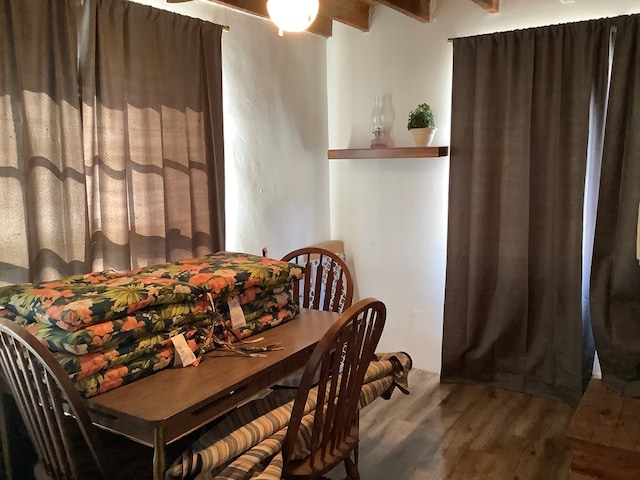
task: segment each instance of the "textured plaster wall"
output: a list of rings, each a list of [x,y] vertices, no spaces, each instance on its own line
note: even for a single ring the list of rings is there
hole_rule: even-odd
[[[182,3],[168,3],[164,0],[137,0],[141,3],[229,26],[231,31],[223,34],[223,87],[226,182],[227,249],[259,254],[263,246],[268,246],[270,256],[278,257],[295,248],[329,239],[330,235],[329,208],[329,186],[327,152],[326,39],[307,33],[286,35],[281,38],[270,21],[234,11],[204,0],[194,0]]]
[[[352,263],[360,297],[374,296],[384,301],[389,311],[380,350],[404,349],[412,354],[416,367],[435,372],[440,371],[446,252],[448,174],[449,158],[432,159],[408,159],[342,160],[330,162],[331,208],[331,231],[333,237],[342,239]],[[571,4],[556,0],[502,0],[500,14],[489,14],[469,0],[437,0],[434,21],[423,24],[382,6],[378,7],[373,15],[370,32],[365,33],[334,23],[334,34],[327,44],[328,57],[327,80],[330,148],[365,147],[369,145],[370,119],[374,96],[383,94],[391,124],[391,139],[396,146],[411,146],[412,139],[406,129],[407,114],[418,103],[429,102],[434,110],[438,129],[433,145],[449,145],[452,51],[448,38],[640,12],[639,0],[577,0]]]

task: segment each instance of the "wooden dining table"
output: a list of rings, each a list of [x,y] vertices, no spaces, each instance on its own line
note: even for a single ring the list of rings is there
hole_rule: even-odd
[[[168,368],[149,376],[86,400],[91,419],[97,426],[111,431],[153,448],[153,475],[155,480],[163,479],[167,466],[166,446],[190,433],[241,404],[306,364],[317,342],[338,317],[336,313],[301,308],[301,313],[294,319],[260,333],[254,337],[262,339],[252,345],[259,346],[280,344],[284,349],[265,352],[263,356],[254,357],[217,349],[206,354],[198,366]]]

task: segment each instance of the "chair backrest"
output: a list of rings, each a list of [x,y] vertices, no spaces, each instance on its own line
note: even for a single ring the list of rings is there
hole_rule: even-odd
[[[98,456],[99,440],[80,396],[66,373],[47,348],[21,326],[0,317],[0,371],[4,380],[11,390],[41,464],[49,477],[53,479],[68,480],[92,478],[106,478],[105,471]]]
[[[366,370],[372,360],[385,323],[387,309],[383,303],[370,297],[360,301],[342,313],[318,343],[307,364],[297,391],[283,447],[283,477],[299,475],[311,477],[325,473],[347,458],[358,443],[358,404]],[[298,440],[300,431],[306,440],[301,454]],[[317,394],[317,399],[313,410],[309,410],[308,401],[312,402]],[[318,385],[314,385],[315,378],[319,378]]]
[[[307,247],[290,252],[281,259],[304,266],[304,278],[294,284],[294,298],[298,299],[301,307],[341,313],[351,306],[353,298],[353,281],[346,263],[338,254],[319,247]]]

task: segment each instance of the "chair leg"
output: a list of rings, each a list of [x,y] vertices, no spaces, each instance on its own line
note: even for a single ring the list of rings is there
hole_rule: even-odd
[[[4,466],[4,470],[0,474],[0,478],[12,478],[10,447],[9,449],[9,440],[8,427],[5,415],[7,415],[7,411],[5,405],[4,393],[0,393],[0,448],[2,455],[2,465]]]
[[[357,465],[349,456],[344,462],[346,474],[346,478],[350,480],[360,480],[360,477]]]
[[[356,444],[354,448],[354,461],[356,469],[358,469],[359,443],[359,439],[357,439]]]

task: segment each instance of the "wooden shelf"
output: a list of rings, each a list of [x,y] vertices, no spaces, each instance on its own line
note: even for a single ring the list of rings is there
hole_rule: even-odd
[[[447,156],[449,150],[447,146],[430,146],[428,147],[410,147],[366,148],[345,149],[331,150],[328,151],[328,158],[331,160],[342,159],[365,159],[388,158],[429,158]]]

